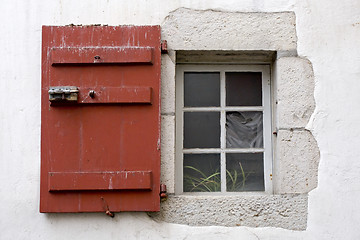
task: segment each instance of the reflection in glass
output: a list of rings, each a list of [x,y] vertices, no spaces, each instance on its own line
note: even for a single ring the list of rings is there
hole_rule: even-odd
[[[226,148],[263,148],[263,117],[262,112],[226,112]]]
[[[225,72],[226,82],[226,106],[262,106],[262,72]]]
[[[221,191],[220,163],[220,154],[184,154],[183,167],[183,192],[217,192]]]
[[[263,153],[226,153],[226,178],[227,184],[226,184],[228,192],[253,191],[264,191],[264,176],[263,157]]]
[[[213,148],[220,147],[220,112],[185,112],[184,115],[184,143],[183,141],[184,148]]]
[[[215,107],[220,105],[220,73],[202,72],[185,72],[184,75],[184,107],[206,107],[215,106]]]

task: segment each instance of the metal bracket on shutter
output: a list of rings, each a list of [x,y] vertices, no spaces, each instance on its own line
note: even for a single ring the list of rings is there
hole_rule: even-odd
[[[164,184],[160,184],[160,200],[163,201],[167,200],[168,197],[167,192],[166,185]]]
[[[52,102],[64,101],[69,102],[76,102],[78,99],[78,93],[79,91],[77,87],[75,86],[52,86],[54,87],[50,87],[48,92],[49,94],[49,101]]]
[[[107,203],[103,197],[101,197],[101,199],[103,202],[103,207],[105,210],[105,214],[111,217],[112,218],[114,218],[115,214],[116,213],[111,212],[109,209],[109,207]]]
[[[161,53],[163,54],[167,54],[168,53],[167,42],[166,40],[162,40],[161,43]]]

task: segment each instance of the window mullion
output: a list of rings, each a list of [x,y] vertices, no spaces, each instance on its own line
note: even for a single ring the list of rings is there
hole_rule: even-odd
[[[226,147],[226,134],[225,130],[226,126],[226,120],[225,103],[226,99],[225,92],[226,94],[225,85],[225,72],[221,70],[220,75],[220,102],[221,112],[220,116],[221,134],[221,140],[220,138],[221,147],[221,192],[226,192],[226,155],[224,151]]]
[[[272,161],[271,132],[272,134],[271,127],[271,111],[270,82],[270,69],[266,68],[263,72],[262,80],[263,88],[263,106],[264,108],[263,115],[267,117],[263,117],[264,125],[264,147],[265,151],[264,152],[264,177],[265,191],[268,193],[273,193],[272,174]]]

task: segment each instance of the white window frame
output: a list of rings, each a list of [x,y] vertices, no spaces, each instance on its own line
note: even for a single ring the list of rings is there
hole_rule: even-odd
[[[273,194],[272,174],[273,160],[272,148],[271,95],[270,65],[176,65],[176,136],[175,159],[175,194],[190,194],[213,195],[256,194]],[[264,181],[265,191],[255,192],[226,192],[226,166],[225,153],[256,153],[259,152],[264,152]],[[221,192],[197,193],[199,192],[183,192],[183,153],[220,153],[221,177]],[[189,111],[215,111],[220,112],[220,126],[221,130],[220,143],[220,148],[210,149],[183,149],[183,113]],[[263,111],[263,136],[264,144],[263,148],[226,148],[225,123],[226,125],[226,111]],[[225,96],[225,72],[262,72],[262,106],[246,107],[226,107]],[[184,72],[220,72],[220,107],[190,107],[184,108]]]

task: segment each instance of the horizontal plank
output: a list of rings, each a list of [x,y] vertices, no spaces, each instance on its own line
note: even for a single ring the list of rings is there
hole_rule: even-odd
[[[48,187],[49,191],[63,191],[96,190],[152,190],[152,171],[115,171],[113,172],[49,172],[49,183]]]
[[[64,64],[128,64],[133,63],[152,64],[153,58],[153,49],[149,47],[62,47],[55,47],[51,49],[51,65]]]
[[[91,88],[79,87],[79,94],[78,103],[137,103],[143,103],[152,104],[152,87],[99,87]],[[90,96],[90,91],[94,91],[93,97]]]

